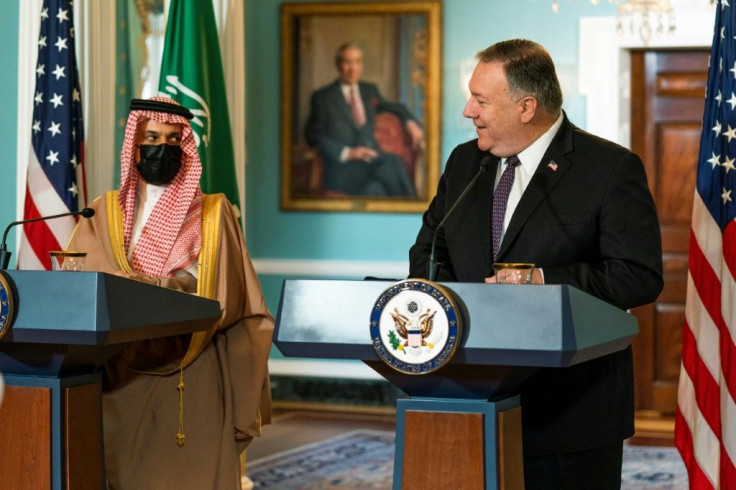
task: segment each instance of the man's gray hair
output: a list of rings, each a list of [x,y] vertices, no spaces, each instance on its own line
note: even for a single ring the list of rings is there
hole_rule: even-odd
[[[337,49],[335,55],[335,64],[338,66],[342,58],[342,53],[346,50],[351,48],[359,50],[362,54],[363,50],[356,42],[349,41],[340,45]]]
[[[535,97],[544,110],[553,115],[559,114],[563,100],[562,93],[553,60],[547,51],[540,44],[524,39],[513,39],[494,44],[478,53],[477,58],[481,63],[502,62],[512,97],[519,99],[528,95]]]

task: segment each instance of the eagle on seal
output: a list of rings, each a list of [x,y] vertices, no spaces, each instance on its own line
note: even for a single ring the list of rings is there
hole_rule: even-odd
[[[393,318],[397,333],[401,338],[405,339],[404,346],[413,347],[420,347],[426,345],[425,338],[432,334],[433,326],[433,321],[436,311],[431,311],[428,307],[423,314],[422,312],[416,320],[400,313],[398,308],[394,308],[394,312],[390,312],[391,317]]]

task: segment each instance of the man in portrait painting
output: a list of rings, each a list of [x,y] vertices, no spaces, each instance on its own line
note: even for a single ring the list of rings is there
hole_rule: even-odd
[[[406,145],[410,150],[418,148],[422,144],[424,136],[423,131],[408,109],[403,104],[386,101],[376,85],[361,80],[363,69],[363,49],[352,43],[345,43],[338,48],[335,59],[339,77],[330,84],[315,91],[311,96],[310,110],[305,129],[305,138],[308,144],[317,150],[323,166],[322,189],[338,195],[374,197],[416,197],[417,193],[413,177],[409,171],[412,166],[394,150],[389,153],[387,144],[380,144],[375,133],[378,115],[387,113],[398,119],[402,128],[402,137],[406,139]]]

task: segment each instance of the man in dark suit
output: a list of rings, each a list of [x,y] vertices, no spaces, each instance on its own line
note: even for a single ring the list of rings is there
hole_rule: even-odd
[[[654,301],[663,287],[661,241],[657,216],[641,159],[625,148],[582,131],[569,122],[561,108],[562,96],[552,59],[543,47],[530,41],[518,39],[496,43],[478,54],[478,62],[469,84],[471,96],[462,114],[474,122],[478,138],[455,147],[446,165],[436,195],[424,215],[422,227],[410,252],[411,277],[425,277],[433,234],[442,218],[478,171],[482,160],[490,158],[490,171],[484,172],[438,233],[436,255],[442,266],[437,280],[494,283],[492,262],[530,262],[536,264],[534,284],[569,284],[625,310]],[[546,489],[620,489],[623,440],[633,434],[634,406],[632,352],[628,349],[565,369],[539,369],[521,388],[522,424],[526,488]],[[492,223],[496,207],[500,234],[494,249]],[[504,211],[499,197],[503,185],[510,189]],[[509,166],[513,182],[501,176]]]
[[[311,98],[310,112],[305,129],[305,137],[308,144],[318,149],[324,163],[323,184],[326,189],[340,191],[348,195],[365,196],[393,196],[414,197],[416,193],[415,187],[400,158],[394,154],[382,153],[374,137],[375,119],[378,110],[387,110],[399,116],[406,128],[414,145],[419,145],[423,137],[423,132],[408,110],[401,104],[387,102],[374,84],[360,81],[363,69],[363,51],[354,44],[346,43],[338,49],[335,61],[340,77],[332,83],[314,92]]]

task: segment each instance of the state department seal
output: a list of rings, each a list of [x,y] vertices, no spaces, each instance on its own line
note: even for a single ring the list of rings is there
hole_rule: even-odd
[[[429,373],[442,367],[451,360],[462,337],[462,325],[458,310],[451,296],[439,285],[429,281],[417,279],[410,279],[395,284],[384,291],[376,302],[371,313],[370,328],[373,345],[380,358],[394,369],[405,374],[420,375]]]
[[[10,328],[13,317],[14,299],[13,292],[7,279],[4,273],[0,272],[0,339],[2,339]]]

